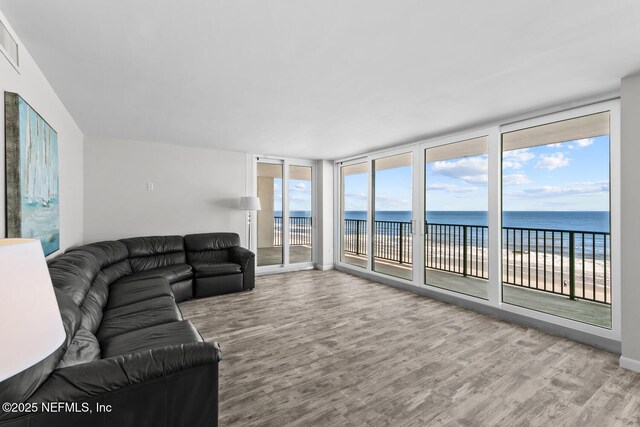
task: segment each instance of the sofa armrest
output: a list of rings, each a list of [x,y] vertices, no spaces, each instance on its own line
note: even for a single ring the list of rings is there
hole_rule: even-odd
[[[229,249],[229,256],[231,261],[240,265],[243,273],[243,290],[249,290],[255,288],[255,254],[247,249],[242,247],[237,246]]]
[[[255,254],[249,250],[243,247],[237,246],[229,249],[229,258],[231,262],[238,264],[241,266],[243,272],[254,262]]]
[[[60,369],[53,372],[45,383],[36,392],[30,400],[37,401],[64,401],[84,399],[98,394],[116,391],[122,388],[203,365],[214,364],[221,360],[221,353],[218,343],[211,343],[201,342],[163,347],[147,350],[143,352],[108,358]]]
[[[114,357],[56,370],[29,400],[31,410],[22,414],[12,413],[12,419],[0,420],[0,424],[14,427],[31,426],[63,427],[93,425],[121,427],[125,425],[148,426],[216,426],[218,421],[218,363],[220,359],[220,350],[218,344],[201,342],[153,349],[138,353]]]

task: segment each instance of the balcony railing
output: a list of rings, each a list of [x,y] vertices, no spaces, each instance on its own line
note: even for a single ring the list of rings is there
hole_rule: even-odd
[[[524,287],[566,296],[572,299],[583,299],[607,304],[611,304],[610,251],[610,234],[601,232],[502,227],[503,283]],[[488,279],[488,226],[425,223],[425,267],[482,279]],[[384,221],[375,221],[373,229],[374,239],[374,257],[410,266],[413,259],[412,247],[413,239],[412,222]],[[367,254],[367,220],[344,219],[343,252],[358,256]]]
[[[312,242],[312,217],[303,217],[289,216],[289,244],[293,246],[311,246]],[[282,217],[274,217],[274,246],[282,246],[282,237],[283,233],[282,226]]]

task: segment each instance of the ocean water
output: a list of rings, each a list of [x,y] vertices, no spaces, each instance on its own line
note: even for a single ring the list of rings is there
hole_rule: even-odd
[[[609,212],[591,211],[505,211],[502,219],[503,227],[537,228],[541,229],[604,232],[610,232],[610,223]],[[486,211],[427,211],[426,217],[427,223],[438,224],[481,225],[486,226],[488,216]],[[375,220],[382,221],[411,221],[411,211],[376,211]],[[366,211],[345,211],[345,219],[358,219],[363,220],[367,219]]]
[[[593,211],[508,211],[503,213],[503,227],[509,227],[531,229],[595,232],[610,233],[610,217],[608,212]],[[426,216],[428,224],[447,224],[487,226],[487,211],[427,211]],[[609,238],[605,240],[603,235],[593,235],[586,233],[584,243],[588,253],[595,247],[596,258],[600,258],[611,251]],[[374,216],[376,221],[410,222],[412,217],[411,211],[377,211]],[[568,234],[564,233],[542,234],[538,237],[550,246],[553,242],[558,248],[563,244],[568,245]],[[528,235],[526,231],[522,236],[524,240],[520,243],[520,233],[509,232],[509,246],[515,248],[528,245]],[[345,211],[345,219],[358,220],[367,220],[366,211]],[[390,235],[397,235],[399,229],[392,227],[377,231]],[[309,211],[292,211],[290,216],[310,216]],[[582,240],[579,236],[575,241],[577,251],[582,251]],[[485,234],[481,244],[484,246],[488,245],[488,234]],[[349,234],[355,233],[355,228],[351,227],[345,232]],[[445,234],[449,232],[445,228],[440,231]],[[279,212],[275,212],[275,216],[281,216]],[[502,237],[506,238],[505,230]]]
[[[503,227],[529,228],[600,232],[610,232],[610,219],[609,212],[597,211],[505,211],[502,219]],[[438,224],[477,225],[487,226],[488,216],[486,211],[427,211],[426,217],[427,223]],[[409,222],[412,218],[411,211],[377,211],[374,218],[379,221],[394,221]],[[345,211],[345,219],[355,219],[366,220],[367,216],[366,211]],[[291,211],[290,216],[306,217],[310,216],[310,211]],[[277,211],[273,213],[277,217],[281,217],[281,212]]]

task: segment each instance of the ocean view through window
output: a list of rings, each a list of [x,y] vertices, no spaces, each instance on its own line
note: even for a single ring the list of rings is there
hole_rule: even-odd
[[[503,228],[502,232],[503,270],[503,302],[607,328],[611,328],[611,302],[610,163],[609,112],[595,114],[518,130],[503,134],[502,181]]]
[[[619,113],[615,102],[605,102],[547,115],[443,137],[370,154],[355,160],[337,163],[339,200],[339,266],[357,266],[369,274],[401,279],[404,285],[423,286],[432,291],[577,330],[615,338],[619,333],[619,261],[619,213],[611,208],[620,205],[615,165],[619,160]]]
[[[360,162],[340,167],[340,198],[341,202],[340,219],[341,234],[340,245],[340,261],[357,267],[366,268],[368,264],[367,256],[368,252],[367,248],[368,190],[368,169],[367,162]]]
[[[424,236],[425,258],[425,284],[484,299],[488,299],[489,256],[488,247],[489,230],[488,225],[488,137],[481,137],[437,146],[425,149],[425,232]]]
[[[385,274],[409,280],[413,279],[413,223],[410,217],[408,221],[398,221],[388,220],[389,212],[406,211],[412,207],[412,153],[404,153],[373,160],[373,211],[372,240],[373,270]]]

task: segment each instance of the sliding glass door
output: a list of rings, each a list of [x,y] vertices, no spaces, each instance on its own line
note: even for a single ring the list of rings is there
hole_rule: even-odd
[[[373,198],[372,253],[373,270],[380,273],[412,281],[413,275],[413,197],[412,152],[374,159],[373,162]]]
[[[284,229],[282,225],[283,199],[282,185],[284,172],[282,162],[261,162],[257,163],[257,192],[261,205],[261,210],[257,212],[257,266],[280,265],[284,263],[283,243],[284,239]]]
[[[367,256],[368,252],[367,244],[368,204],[369,185],[368,162],[357,162],[341,166],[339,171],[340,177],[340,219],[339,223],[340,231],[340,243],[339,258],[341,262],[357,267],[366,268],[368,264]]]
[[[259,159],[256,165],[257,177],[256,182],[257,194],[261,203],[261,210],[257,212],[257,266],[272,270],[294,264],[299,266],[312,265],[314,236],[313,219],[313,162],[266,159]]]
[[[437,145],[424,149],[425,161],[425,225],[424,244],[425,284],[485,299],[488,298],[489,258],[488,243],[489,238],[488,215],[488,136],[483,136],[466,140]]]
[[[599,113],[541,125],[505,132],[502,136],[502,237],[503,257],[502,292],[503,302],[607,328],[611,328],[611,257],[610,214],[610,112]]]
[[[519,315],[612,339],[618,339],[620,332],[619,290],[620,278],[619,251],[620,220],[619,173],[619,108],[617,102],[605,102],[503,125],[498,125],[367,155],[361,159],[338,164],[337,189],[339,193],[338,265],[389,281],[419,287]]]
[[[313,242],[312,229],[312,170],[311,166],[289,165],[288,187],[289,225],[288,229],[289,257],[289,263],[307,263],[312,261],[312,246]]]

